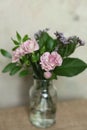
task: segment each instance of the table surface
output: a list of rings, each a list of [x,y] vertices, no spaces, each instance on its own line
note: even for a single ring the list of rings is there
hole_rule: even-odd
[[[57,115],[56,124],[50,128],[47,128],[47,130],[87,130],[87,100],[74,100],[74,101],[58,102],[58,108]],[[29,108],[27,107],[21,106],[23,107],[18,107],[7,109],[0,109],[0,130],[39,130],[39,129],[41,130],[41,128],[36,128],[30,124],[29,119]]]

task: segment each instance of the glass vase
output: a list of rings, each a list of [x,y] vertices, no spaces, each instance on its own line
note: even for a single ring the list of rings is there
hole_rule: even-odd
[[[57,98],[57,94],[56,90],[53,85],[53,82],[48,80],[38,80],[34,79],[34,84],[31,88],[29,92],[31,93],[29,93],[30,97],[30,121],[34,126],[42,128],[46,128],[52,126],[56,121],[56,110]]]

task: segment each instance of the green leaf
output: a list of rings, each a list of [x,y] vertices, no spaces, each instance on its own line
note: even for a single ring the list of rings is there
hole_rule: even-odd
[[[63,60],[63,62],[62,66],[56,68],[54,71],[57,75],[71,77],[76,75],[80,73],[86,69],[87,68],[87,64],[81,60],[77,58],[67,58]]]
[[[8,63],[10,64],[6,65],[2,71],[4,73],[5,73],[12,70],[16,65],[15,63]]]
[[[13,75],[14,75],[19,71],[21,71],[19,70],[23,67],[19,66],[14,66],[10,72],[11,77]]]
[[[6,57],[8,58],[12,58],[11,54],[7,51],[3,49],[0,49],[1,54]]]
[[[16,36],[18,41],[21,42],[22,39],[19,33],[17,32],[16,31]]]
[[[14,51],[20,46],[17,46],[12,49]]]
[[[42,54],[46,51],[46,47],[44,45],[40,50],[40,54]]]
[[[15,45],[20,45],[20,43],[12,38],[11,39]]]
[[[32,57],[32,62],[37,62],[39,59],[39,54],[37,53],[33,53],[31,59]]]
[[[56,43],[54,39],[52,39],[49,35],[47,42],[46,41],[46,46],[47,50],[51,51],[54,50],[54,49],[56,45]]]
[[[40,48],[43,48],[43,46],[46,46],[44,47],[46,50],[44,51],[50,51],[54,50],[55,46],[56,46],[56,42],[55,39],[54,39],[46,32],[42,32],[41,36],[39,37],[38,41]]]
[[[58,49],[58,53],[63,57],[67,57],[72,54],[75,50],[78,44],[78,37],[75,36],[73,37],[68,41],[69,43],[68,44],[64,44],[60,42],[59,44],[60,44]],[[58,40],[58,39],[57,38],[57,40]]]
[[[42,32],[40,38],[39,36],[38,42],[41,49],[46,43],[48,38],[48,34],[46,32]]]
[[[71,43],[67,45],[67,49],[64,55],[65,56],[69,56],[70,55],[75,51],[77,44],[73,43]]]
[[[63,45],[59,47],[58,52],[62,57],[67,57],[73,53],[75,51],[76,47],[77,44],[73,43],[68,43],[70,44]]]
[[[28,35],[26,34],[23,38],[22,42],[23,41],[24,42],[29,39]]]
[[[23,77],[28,75],[29,73],[29,71],[27,70],[22,70],[19,74],[20,77]]]
[[[53,72],[52,73],[52,77],[50,78],[51,80],[56,79],[57,81],[57,74]]]

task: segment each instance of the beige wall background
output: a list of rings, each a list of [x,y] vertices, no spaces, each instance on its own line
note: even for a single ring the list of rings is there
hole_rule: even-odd
[[[57,30],[64,33],[67,36],[73,35],[77,35],[83,39],[87,42],[87,0],[24,0],[0,0],[0,48],[2,48],[6,49],[11,52],[11,47],[12,49],[13,45],[10,38],[15,36],[15,32],[17,31],[21,33],[22,36],[26,33],[33,37],[33,34],[39,30],[39,29],[50,28],[50,33],[51,33]],[[5,107],[16,106],[28,103],[28,93],[29,87],[32,83],[33,82],[31,77],[27,77],[22,79],[18,77],[18,75],[11,77],[7,74],[2,74],[1,71],[5,65],[10,61],[0,55],[0,107]],[[58,99],[61,100],[65,100],[83,98],[87,98],[87,70],[85,71],[79,75],[72,78],[60,77],[59,77],[57,81],[54,81],[54,83],[57,88],[58,92]],[[87,62],[87,45],[84,46],[86,47],[82,47],[78,49],[77,50],[73,55],[73,56],[78,57],[82,59]]]

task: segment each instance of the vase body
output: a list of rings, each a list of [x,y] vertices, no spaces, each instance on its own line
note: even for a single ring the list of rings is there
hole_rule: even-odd
[[[30,97],[30,121],[34,126],[42,128],[46,128],[51,126],[55,123],[56,119],[55,120],[56,116],[56,112],[57,96],[56,89],[54,88],[53,83],[52,81],[44,80],[36,80],[35,78],[34,83],[34,84],[31,88],[29,93]]]

